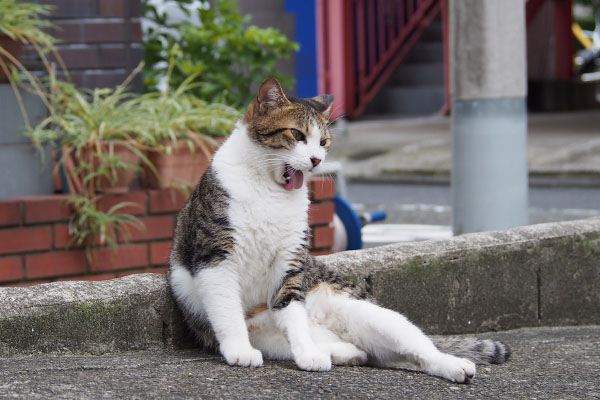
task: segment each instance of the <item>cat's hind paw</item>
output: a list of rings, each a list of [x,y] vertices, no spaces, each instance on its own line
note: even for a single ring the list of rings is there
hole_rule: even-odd
[[[368,358],[366,353],[350,343],[341,342],[339,343],[333,343],[319,344],[319,347],[323,350],[331,354],[331,358],[334,365],[356,366],[366,364]]]
[[[263,360],[261,352],[248,345],[244,345],[236,343],[230,343],[225,345],[220,346],[221,353],[227,363],[232,366],[251,367],[261,367],[263,364]]]
[[[315,352],[305,352],[295,357],[295,361],[298,367],[303,370],[310,371],[329,371],[332,366],[331,357],[326,353],[313,351]]]

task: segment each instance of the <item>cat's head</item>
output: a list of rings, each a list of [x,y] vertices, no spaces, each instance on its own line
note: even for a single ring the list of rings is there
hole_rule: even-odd
[[[286,96],[277,80],[273,78],[267,78],[260,86],[257,97],[249,106],[242,121],[246,124],[249,138],[265,150],[265,157],[259,165],[269,169],[274,180],[285,190],[292,190],[301,188],[306,175],[323,162],[331,143],[330,136],[327,126],[333,100],[333,95],[323,95],[311,98],[301,99]]]

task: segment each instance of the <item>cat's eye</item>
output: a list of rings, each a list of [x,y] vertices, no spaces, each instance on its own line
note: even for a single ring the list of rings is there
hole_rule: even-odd
[[[327,139],[322,139],[320,142],[320,146],[325,146],[327,143]]]
[[[295,140],[296,140],[299,142],[303,142],[306,140],[304,134],[298,130],[294,129],[291,129],[291,132]]]

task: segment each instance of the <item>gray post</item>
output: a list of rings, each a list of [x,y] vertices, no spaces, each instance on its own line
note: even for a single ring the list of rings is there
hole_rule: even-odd
[[[528,178],[526,148],[527,130],[526,95],[525,0],[450,0],[451,67],[452,113],[451,123],[452,143],[452,168],[453,228],[454,234],[503,229],[527,224],[527,202]]]

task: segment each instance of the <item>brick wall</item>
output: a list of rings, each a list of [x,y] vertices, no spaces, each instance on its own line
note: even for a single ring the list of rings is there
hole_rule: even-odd
[[[118,202],[129,201],[139,205],[126,210],[137,216],[145,225],[145,231],[131,230],[128,241],[122,236],[116,253],[107,248],[97,249],[94,259],[88,260],[82,248],[66,248],[69,241],[68,224],[70,212],[65,195],[38,196],[0,201],[0,286],[22,286],[61,280],[105,280],[134,273],[147,272],[165,273],[175,217],[185,200],[181,192],[164,190],[132,191],[122,195],[106,195],[99,206],[106,210]],[[330,225],[333,219],[334,207],[332,200],[335,191],[333,181],[328,178],[313,178],[308,182],[312,201],[309,213],[309,222],[312,228],[311,249],[315,255],[330,253],[333,242],[333,229]]]
[[[142,8],[141,0],[39,0],[38,3],[55,6],[55,10],[50,19],[59,29],[50,32],[61,41],[58,49],[76,85],[89,88],[102,87],[112,87],[120,84],[143,59],[144,54],[141,25]],[[32,51],[28,51],[24,62],[31,69],[41,69],[41,65]],[[142,78],[139,74],[131,85],[131,89],[139,92],[143,89]]]

